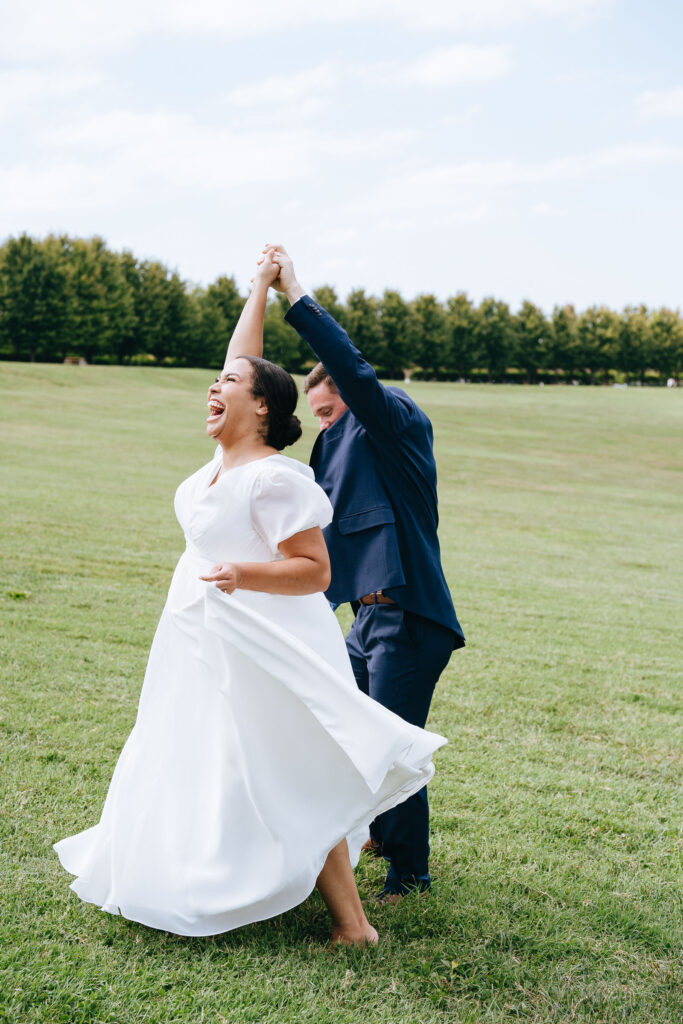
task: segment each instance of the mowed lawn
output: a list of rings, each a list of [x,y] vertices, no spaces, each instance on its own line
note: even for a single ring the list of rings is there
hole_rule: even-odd
[[[434,421],[440,478],[441,537],[447,574],[469,646],[455,655],[436,693],[429,724],[447,737],[432,785],[434,890],[394,908],[371,905],[383,876],[380,862],[362,862],[358,884],[382,939],[377,950],[328,950],[326,913],[316,894],[291,914],[215,938],[188,939],[153,931],[79,902],[50,847],[55,840],[96,823],[118,753],[133,724],[147,653],[182,540],[171,506],[176,485],[213,454],[203,430],[209,371],[0,364],[2,611],[2,912],[0,920],[0,1020],[38,1024],[249,1022],[287,1024],[430,1024],[434,1022],[680,1022],[683,1012],[681,957],[681,846],[680,735],[683,605],[683,391],[408,384]],[[290,453],[305,460],[315,432],[304,406],[305,437]]]

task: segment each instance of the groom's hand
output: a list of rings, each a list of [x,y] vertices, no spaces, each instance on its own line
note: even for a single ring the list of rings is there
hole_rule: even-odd
[[[232,594],[234,590],[239,588],[241,584],[241,571],[239,565],[231,563],[222,563],[212,567],[209,573],[198,577],[202,580],[209,582],[214,582],[219,589],[228,594]]]
[[[275,289],[285,294],[292,305],[297,300],[306,293],[296,279],[293,263],[284,246],[268,244],[263,249],[264,257],[270,257],[274,263],[280,267],[280,272],[278,277],[272,285]]]

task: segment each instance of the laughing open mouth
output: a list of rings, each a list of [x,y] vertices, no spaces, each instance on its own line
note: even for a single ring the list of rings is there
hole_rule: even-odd
[[[216,416],[221,414],[225,410],[225,406],[219,401],[215,399],[211,399],[208,403],[209,413],[210,411],[210,416]]]

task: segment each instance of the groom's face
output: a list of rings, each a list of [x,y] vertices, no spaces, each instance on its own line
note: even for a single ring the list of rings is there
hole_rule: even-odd
[[[320,430],[324,431],[341,417],[348,407],[343,401],[338,392],[331,389],[325,380],[309,390],[307,396],[309,406],[314,416],[318,419]]]

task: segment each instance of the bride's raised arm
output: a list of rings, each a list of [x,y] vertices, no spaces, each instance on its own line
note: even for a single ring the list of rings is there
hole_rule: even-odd
[[[259,263],[253,279],[253,286],[228,345],[224,366],[233,360],[245,355],[263,357],[263,327],[269,287],[279,275],[280,269],[273,261],[270,252]]]

